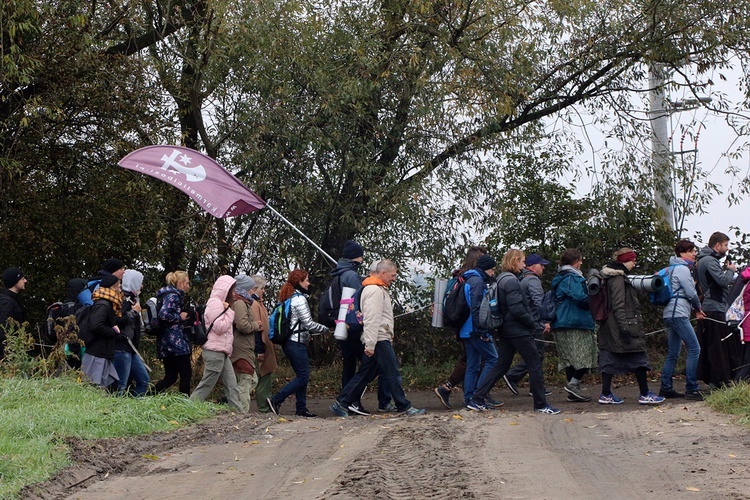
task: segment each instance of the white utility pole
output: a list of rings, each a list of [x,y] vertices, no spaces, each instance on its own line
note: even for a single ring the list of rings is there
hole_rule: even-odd
[[[662,219],[669,225],[670,229],[675,230],[672,185],[672,157],[669,146],[667,101],[665,96],[663,67],[656,63],[649,68],[649,93],[650,107],[649,118],[651,123],[652,161],[652,170],[654,181],[654,201],[661,213]]]

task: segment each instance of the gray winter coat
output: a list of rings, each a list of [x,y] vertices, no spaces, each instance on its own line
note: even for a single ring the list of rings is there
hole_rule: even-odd
[[[718,312],[725,313],[728,307],[726,300],[729,289],[736,276],[734,272],[730,270],[723,270],[719,261],[720,255],[713,251],[710,247],[706,246],[700,250],[697,259],[697,265],[696,265],[698,281],[704,295],[703,302],[703,312]]]
[[[539,316],[538,310],[541,304],[544,293],[541,280],[534,272],[524,268],[521,274],[521,286],[522,290],[526,296],[535,325],[535,331],[537,335],[541,334],[544,330],[544,323]]]

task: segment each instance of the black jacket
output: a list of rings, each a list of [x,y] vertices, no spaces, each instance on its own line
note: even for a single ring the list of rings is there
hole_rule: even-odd
[[[497,277],[498,285],[498,298],[503,316],[503,323],[498,332],[504,337],[508,338],[528,336],[532,336],[535,328],[535,323],[528,302],[526,295],[523,291],[519,279],[515,274],[508,272],[503,272]]]
[[[90,331],[92,338],[86,345],[86,353],[98,357],[109,359],[113,359],[115,354],[116,334],[114,327],[116,324],[116,316],[111,302],[105,299],[97,299],[91,307],[90,315],[88,320]]]
[[[4,326],[9,318],[13,318],[20,323],[26,322],[25,314],[20,303],[19,295],[9,289],[2,289],[0,292],[0,359],[4,358],[4,342],[6,339],[6,335]]]

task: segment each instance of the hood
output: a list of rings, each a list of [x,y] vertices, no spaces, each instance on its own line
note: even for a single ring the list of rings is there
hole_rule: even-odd
[[[689,261],[681,258],[677,256],[671,256],[669,260],[669,266],[684,265],[691,267],[694,265],[694,262]]]
[[[347,258],[340,258],[337,262],[337,267],[331,272],[331,276],[339,276],[345,272],[351,270],[357,272],[358,268],[360,267],[361,263],[353,261]]]
[[[184,291],[180,290],[175,287],[171,285],[166,285],[158,290],[156,297],[157,299],[162,297],[169,293],[176,293],[180,295],[180,297],[184,296]]]
[[[219,300],[222,302],[226,302],[230,288],[235,284],[236,280],[231,276],[227,275],[223,275],[218,278],[214,284],[211,290],[210,294],[210,298],[214,298]]]
[[[718,258],[720,257],[714,250],[707,246],[701,248],[697,256],[696,261],[696,262],[702,258],[706,257],[711,256]]]
[[[87,280],[80,278],[75,278],[68,281],[65,286],[65,297],[66,301],[71,302],[76,302],[79,294],[86,288],[87,284]]]
[[[626,276],[628,270],[619,268],[614,266],[614,263],[610,263],[602,268],[601,273],[602,277],[608,278],[616,276]]]
[[[122,284],[122,290],[125,291],[132,292],[137,295],[140,290],[142,286],[143,278],[143,274],[138,271],[130,269],[128,269],[123,273]]]

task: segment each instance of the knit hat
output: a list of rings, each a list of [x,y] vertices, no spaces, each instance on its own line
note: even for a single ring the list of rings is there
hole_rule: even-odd
[[[617,262],[624,263],[636,260],[636,253],[632,249],[627,247],[624,247],[615,252],[614,256],[615,256]]]
[[[342,258],[353,259],[360,257],[363,257],[364,251],[362,246],[355,242],[351,240],[347,240],[344,245],[342,252]]]
[[[119,278],[113,275],[108,275],[103,277],[100,283],[100,287],[103,288],[109,288],[113,286],[118,282],[119,282]]]
[[[6,288],[11,288],[19,282],[24,276],[23,272],[17,268],[9,268],[4,271],[2,275],[3,283]]]
[[[482,270],[489,270],[494,268],[498,265],[495,259],[488,255],[484,254],[478,258],[476,267]]]
[[[129,269],[124,272],[122,280],[122,287],[123,291],[132,292],[136,292],[140,290],[142,286],[143,278],[143,274],[138,271],[131,269]]]
[[[113,273],[125,267],[122,261],[114,258],[110,258],[105,261],[102,265],[102,270],[106,271],[110,273]]]
[[[241,274],[235,277],[236,283],[235,287],[237,291],[244,290],[242,291],[247,291],[251,290],[256,287],[255,281],[250,277],[244,274]]]

